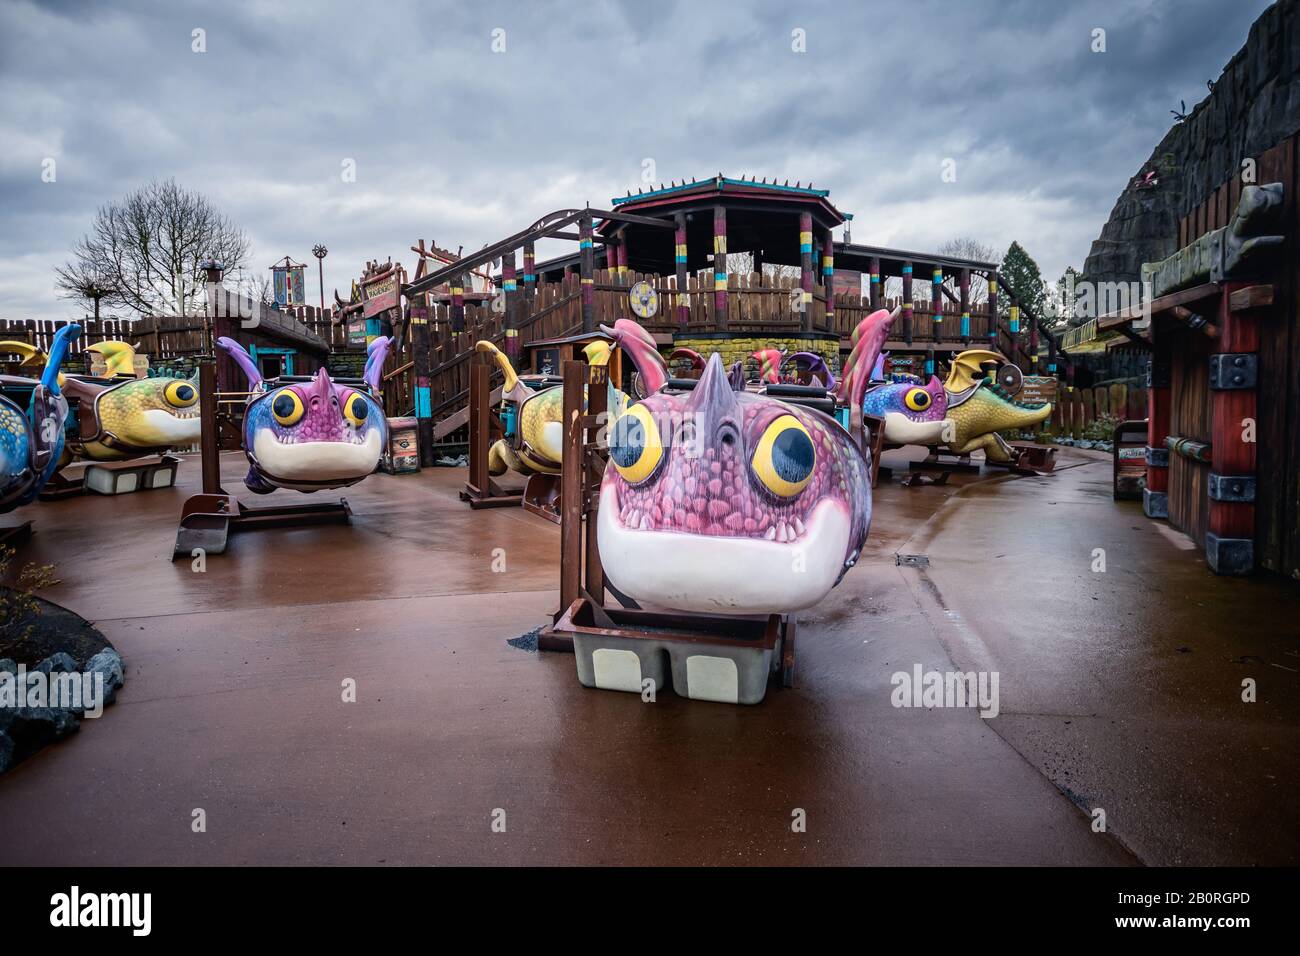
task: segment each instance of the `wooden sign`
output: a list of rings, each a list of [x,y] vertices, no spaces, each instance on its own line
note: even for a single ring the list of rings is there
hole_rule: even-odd
[[[850,295],[859,296],[863,295],[862,284],[862,275],[861,271],[836,269],[833,275],[833,282],[832,287],[834,295]]]
[[[363,302],[362,315],[368,319],[397,306],[399,294],[397,269],[393,268],[373,278],[363,279],[361,285]]]
[[[1025,375],[1023,379],[1023,386],[1015,398],[1020,402],[1033,404],[1052,403],[1056,402],[1058,386],[1058,379],[1054,376],[1035,376]]]

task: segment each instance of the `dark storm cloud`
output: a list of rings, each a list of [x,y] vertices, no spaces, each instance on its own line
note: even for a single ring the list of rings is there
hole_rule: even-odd
[[[924,250],[956,235],[970,235],[1001,249],[1017,238],[1050,275],[1081,261],[1116,197],[1170,125],[1180,98],[1191,108],[1243,41],[1265,2],[990,3],[483,3],[308,4],[6,3],[0,18],[0,316],[65,317],[78,307],[55,297],[51,274],[100,205],[155,177],[170,177],[206,193],[253,237],[253,271],[288,253],[301,261],[317,241],[328,244],[327,285],[344,289],[367,257],[413,260],[407,249],[418,237],[472,249],[518,229],[544,212],[635,191],[649,162],[657,182],[723,172],[816,181],[854,218],[854,239]],[[1090,52],[1093,28],[1106,29],[1106,54]],[[193,30],[206,30],[207,53],[191,52]],[[41,182],[42,161],[56,161],[57,182]],[[505,29],[506,52],[492,53],[493,29]],[[957,182],[941,181],[941,163],[956,161]],[[356,183],[341,181],[342,163],[356,161]],[[807,53],[791,51],[795,29],[806,34]]]

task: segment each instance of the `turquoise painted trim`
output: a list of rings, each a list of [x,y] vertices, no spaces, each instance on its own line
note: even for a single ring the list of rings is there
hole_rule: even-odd
[[[427,386],[416,388],[416,414],[418,418],[430,418],[432,414],[431,389]]]
[[[716,186],[718,182],[717,176],[702,181],[640,193],[634,196],[616,197],[610,200],[614,206],[636,201],[693,190],[707,189],[711,186]],[[823,198],[829,196],[829,190],[810,189],[806,187],[791,187],[783,185],[759,183],[722,177],[721,181],[722,185],[740,186]],[[845,218],[853,218],[846,215]]]

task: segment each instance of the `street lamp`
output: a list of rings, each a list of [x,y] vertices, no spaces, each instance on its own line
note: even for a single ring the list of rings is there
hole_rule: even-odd
[[[312,253],[318,260],[318,271],[320,287],[320,310],[323,315],[324,309],[323,266],[323,260],[328,251],[323,244],[317,244],[312,249]]]

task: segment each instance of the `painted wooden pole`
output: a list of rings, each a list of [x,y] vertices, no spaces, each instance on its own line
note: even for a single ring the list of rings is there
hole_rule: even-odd
[[[913,342],[913,310],[912,293],[913,263],[905,262],[902,266],[902,294],[903,302],[901,315],[903,324],[904,342],[910,347]]]
[[[1036,322],[1031,321],[1029,332],[1029,350],[1030,354],[1029,359],[1031,374],[1039,374],[1038,364],[1039,336],[1038,327]]]
[[[881,306],[881,266],[879,257],[872,257],[870,261],[869,292],[870,307],[872,311],[880,310]]]
[[[465,331],[464,287],[466,279],[466,275],[462,273],[453,277],[451,281],[451,317],[452,331],[457,334]]]
[[[1147,473],[1143,496],[1143,510],[1148,518],[1168,518],[1168,482],[1169,454],[1166,444],[1171,422],[1171,371],[1169,351],[1166,346],[1153,351],[1147,375],[1148,417],[1148,432],[1146,454]]]
[[[799,233],[801,264],[801,292],[800,301],[801,305],[802,327],[805,331],[811,328],[813,276],[813,247],[812,220],[810,212],[801,212],[799,216]]]
[[[690,309],[688,293],[687,260],[688,255],[687,244],[686,217],[684,213],[676,213],[675,218],[675,271],[677,294],[676,308],[679,331],[685,332],[689,324]]]
[[[1210,357],[1211,435],[1213,463],[1208,482],[1209,518],[1205,544],[1207,564],[1218,574],[1243,575],[1253,572],[1255,564],[1255,506],[1257,482],[1256,440],[1258,359],[1261,309],[1253,308],[1232,309],[1232,293],[1250,284],[1239,282],[1225,282],[1220,297],[1218,351]]]
[[[986,334],[989,341],[989,347],[996,350],[998,346],[998,277],[996,272],[989,274],[987,279],[988,287],[987,307],[988,311],[988,325]]]
[[[1019,348],[1020,320],[1020,311],[1017,296],[1013,293],[1009,295],[1008,324],[1008,359],[1019,367],[1021,363],[1017,356]]]
[[[409,307],[412,347],[414,404],[417,422],[418,451],[422,467],[431,467],[433,463],[433,429],[430,372],[431,357],[430,348],[429,307],[426,302],[412,302]],[[422,293],[419,298],[426,299]]]
[[[523,281],[524,296],[530,310],[534,299],[537,278],[536,274],[535,245],[531,240],[523,245]]]
[[[506,354],[513,363],[517,364],[521,351],[518,325],[519,315],[516,273],[516,252],[512,249],[502,255],[502,286],[505,308],[504,323]]]
[[[587,213],[580,219],[580,273],[582,329],[585,334],[596,331],[594,305],[594,269],[593,220],[591,214]]]
[[[827,330],[836,331],[835,312],[833,234],[831,229],[827,228],[822,232],[822,279],[826,300],[825,326]]]
[[[617,255],[617,269],[618,281],[622,284],[626,284],[629,270],[628,263],[628,250],[626,233],[621,233],[618,238]]]
[[[724,330],[728,327],[727,314],[728,305],[727,288],[728,275],[727,268],[727,234],[726,211],[724,206],[714,206],[714,232],[713,251],[715,326],[720,330]]]
[[[964,345],[969,347],[971,334],[970,299],[970,268],[961,268],[959,276],[959,286],[961,317],[960,334]]]
[[[942,269],[936,266],[932,271],[932,279],[931,302],[933,320],[932,325],[932,340],[937,343],[941,341],[942,335],[943,309],[943,292],[942,285],[944,277]]]

